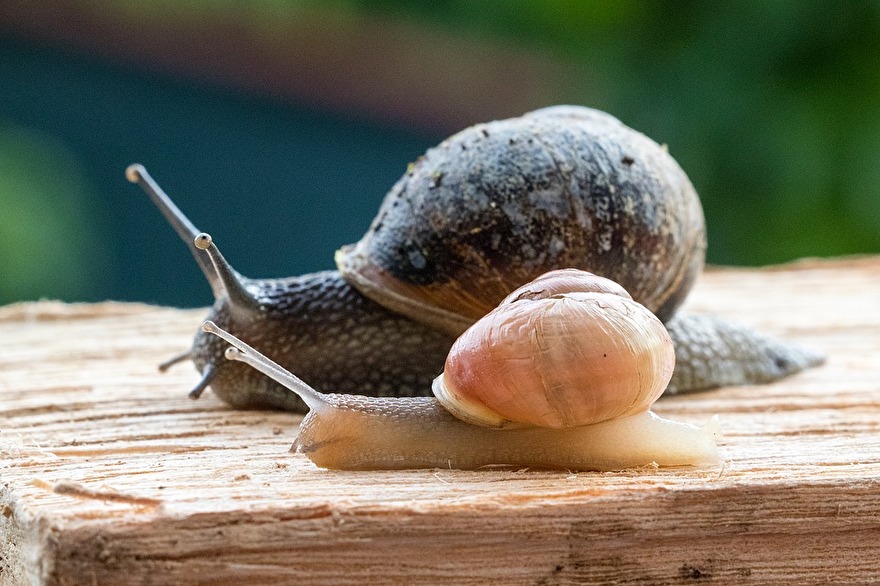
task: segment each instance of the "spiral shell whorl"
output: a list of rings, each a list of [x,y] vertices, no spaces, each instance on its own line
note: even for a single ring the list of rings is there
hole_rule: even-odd
[[[468,329],[454,344],[447,358],[444,372],[435,382],[433,390],[439,401],[457,417],[471,423],[493,427],[506,427],[511,424],[558,428],[586,425],[644,412],[663,393],[671,377],[675,362],[672,342],[662,323],[645,308],[624,294],[610,293],[602,289],[548,294],[543,288],[530,283],[513,293],[498,307]],[[585,279],[605,279],[581,272]]]
[[[551,269],[574,266],[618,281],[634,298],[665,319],[673,314],[702,268],[705,248],[705,228],[698,196],[681,168],[659,145],[609,115],[588,108],[563,106],[534,111],[521,117],[477,125],[452,136],[417,161],[390,191],[370,229],[361,241],[338,252],[337,263],[345,277],[364,294],[391,309],[457,333],[497,305],[512,290]]]

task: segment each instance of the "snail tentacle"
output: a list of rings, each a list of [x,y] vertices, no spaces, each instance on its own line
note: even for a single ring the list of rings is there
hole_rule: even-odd
[[[192,353],[190,349],[173,356],[159,364],[157,368],[160,372],[164,372],[179,363],[192,359]]]
[[[212,364],[207,364],[203,370],[201,378],[191,390],[188,396],[194,400],[199,399],[204,391],[212,382],[216,377],[218,373],[218,367]]]
[[[208,281],[216,299],[222,292],[222,287],[218,276],[214,270],[212,263],[194,246],[194,240],[200,232],[188,218],[174,203],[171,199],[153,179],[142,165],[137,163],[129,166],[126,170],[125,175],[129,182],[139,185],[156,206],[188,248]]]
[[[235,313],[258,313],[261,309],[261,302],[246,288],[243,277],[228,263],[214,243],[210,235],[206,233],[198,233],[193,240],[193,244],[198,250],[205,251],[209,257],[219,281],[219,294],[225,296],[229,301],[231,310]]]
[[[312,410],[322,410],[328,403],[327,397],[307,384],[298,377],[269,359],[241,340],[220,328],[213,322],[209,320],[202,324],[203,331],[216,335],[232,345],[224,353],[227,360],[242,362],[272,378],[292,391]]]

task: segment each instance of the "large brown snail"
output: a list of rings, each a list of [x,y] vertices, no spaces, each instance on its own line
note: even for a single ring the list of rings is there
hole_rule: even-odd
[[[338,469],[477,468],[492,464],[577,470],[608,470],[654,465],[666,466],[710,464],[719,461],[716,446],[717,418],[701,427],[660,418],[648,410],[665,389],[674,368],[675,357],[671,339],[659,319],[614,282],[585,272],[570,269],[553,271],[515,290],[501,304],[466,330],[449,352],[443,373],[434,380],[432,397],[369,397],[345,394],[322,394],[210,321],[202,328],[228,341],[227,358],[247,363],[297,393],[310,408],[293,447],[319,466]],[[218,254],[205,235],[198,242],[213,255]]]
[[[822,360],[819,355],[720,319],[676,313],[703,266],[706,243],[700,200],[686,175],[664,148],[609,115],[584,107],[560,106],[530,112],[522,117],[476,125],[452,136],[414,163],[388,194],[367,234],[355,245],[341,248],[336,259],[339,269],[284,279],[253,280],[238,275],[205,237],[197,247],[199,233],[139,164],[129,167],[126,177],[142,186],[188,245],[214,290],[215,301],[210,317],[219,327],[264,350],[267,356],[318,389],[380,396],[428,394],[455,338],[519,286],[552,269],[572,267],[613,279],[667,325],[678,360],[666,393],[774,380]],[[305,410],[303,402],[277,383],[240,364],[223,359],[225,346],[217,337],[198,332],[191,350],[164,365],[191,358],[203,376],[190,395],[197,398],[207,386],[234,407]]]

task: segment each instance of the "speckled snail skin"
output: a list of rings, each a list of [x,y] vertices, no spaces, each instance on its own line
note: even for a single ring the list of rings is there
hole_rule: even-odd
[[[574,267],[613,279],[666,324],[675,347],[677,366],[666,393],[700,390],[723,385],[769,382],[822,361],[819,355],[717,318],[676,313],[704,264],[706,241],[702,207],[687,176],[664,148],[605,113],[577,106],[557,106],[465,129],[424,154],[390,190],[366,235],[357,244],[344,247],[336,255],[337,270],[281,279],[247,279],[235,272],[217,252],[213,261],[193,243],[199,233],[139,164],[128,167],[127,177],[146,191],[188,246],[211,284],[216,299],[209,318],[236,336],[263,350],[267,356],[318,389],[378,396],[426,395],[455,338],[517,287],[552,269]],[[198,397],[207,386],[233,407],[305,410],[305,404],[279,384],[241,364],[223,359],[225,345],[216,337],[198,331],[190,351],[167,362],[163,368],[189,357],[203,374],[190,396]]]

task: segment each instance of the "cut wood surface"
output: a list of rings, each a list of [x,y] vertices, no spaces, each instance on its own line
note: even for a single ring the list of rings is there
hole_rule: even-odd
[[[880,580],[880,257],[806,262],[759,270],[717,269],[704,274],[687,304],[690,310],[724,315],[827,352],[827,364],[773,385],[731,388],[660,400],[657,413],[701,424],[715,413],[721,416],[723,465],[709,468],[643,469],[606,473],[497,469],[466,472],[442,469],[396,472],[337,472],[318,469],[302,455],[288,453],[300,418],[286,413],[232,411],[209,392],[198,402],[186,397],[198,374],[187,364],[160,375],[155,365],[185,348],[206,312],[118,303],[71,305],[48,301],[0,307],[0,581],[4,584],[125,584],[440,583],[855,584]]]

